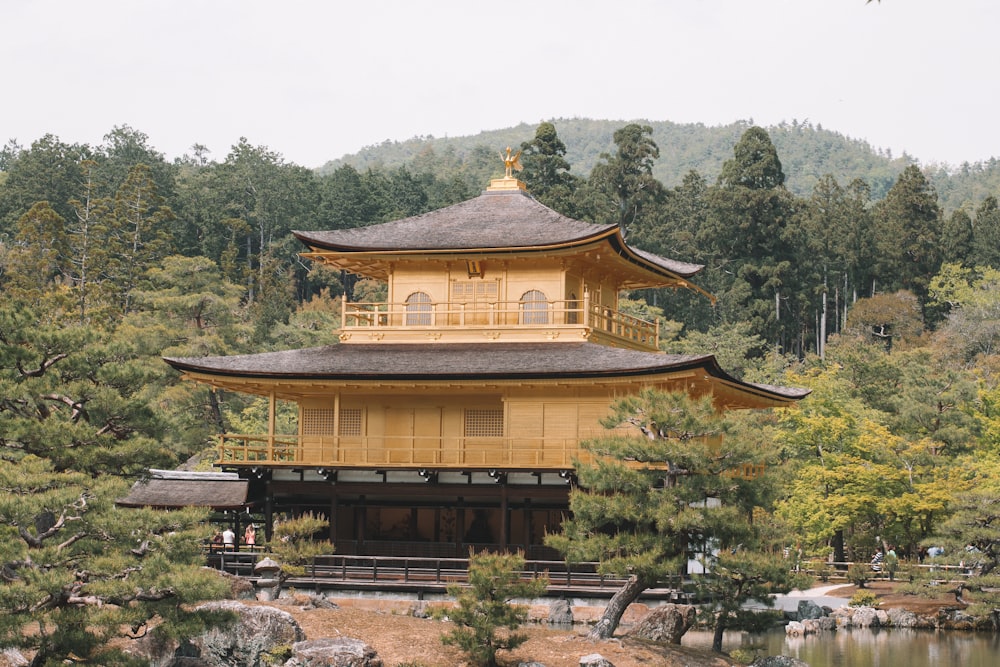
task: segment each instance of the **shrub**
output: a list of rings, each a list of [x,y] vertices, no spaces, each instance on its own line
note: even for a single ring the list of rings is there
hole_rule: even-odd
[[[878,605],[876,593],[868,590],[859,590],[850,598],[848,605],[854,607],[874,607]]]
[[[456,598],[457,605],[448,612],[449,618],[459,627],[441,637],[444,643],[457,646],[466,653],[472,664],[482,667],[497,667],[496,652],[502,649],[513,649],[525,642],[528,636],[512,631],[527,620],[528,609],[524,606],[509,604],[513,598],[533,598],[543,594],[548,584],[547,579],[520,580],[520,572],[524,566],[524,557],[520,554],[470,553],[468,585],[449,585],[448,593]]]
[[[847,575],[847,579],[859,588],[864,588],[865,584],[871,579],[871,572],[867,563],[855,563],[848,567]]]

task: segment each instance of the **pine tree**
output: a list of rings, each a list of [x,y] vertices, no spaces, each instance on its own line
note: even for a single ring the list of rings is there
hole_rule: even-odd
[[[456,598],[457,607],[447,610],[447,615],[458,627],[441,638],[444,643],[458,646],[470,657],[472,664],[481,667],[497,667],[497,651],[514,649],[528,639],[525,634],[512,632],[527,620],[528,610],[524,605],[511,604],[514,599],[530,599],[543,595],[548,583],[545,578],[522,580],[520,576],[524,566],[524,558],[521,554],[470,553],[467,586],[453,584],[448,586],[448,593]]]
[[[758,467],[763,453],[746,437],[725,437],[730,425],[725,415],[716,411],[709,398],[693,399],[683,392],[667,393],[649,390],[617,402],[604,425],[614,432],[583,445],[596,456],[593,463],[576,467],[580,485],[570,493],[571,518],[562,524],[562,533],[547,537],[546,543],[564,553],[569,562],[599,561],[599,572],[627,578],[625,585],[613,596],[601,618],[588,635],[598,640],[612,636],[626,608],[645,590],[662,582],[674,581],[685,572],[685,565],[699,552],[708,553],[714,545],[721,550],[749,542],[748,516],[761,499],[762,484],[745,473]]]

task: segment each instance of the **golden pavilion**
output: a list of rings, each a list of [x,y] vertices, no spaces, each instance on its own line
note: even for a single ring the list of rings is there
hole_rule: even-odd
[[[806,390],[746,383],[727,374],[711,355],[672,355],[659,352],[657,325],[620,312],[618,295],[624,290],[669,286],[698,290],[689,280],[703,267],[662,257],[628,246],[617,225],[594,224],[568,218],[538,203],[510,173],[513,161],[507,152],[507,173],[476,198],[425,214],[359,228],[296,233],[311,261],[387,283],[386,302],[361,303],[342,298],[339,345],[235,356],[165,359],[186,378],[226,390],[269,398],[268,433],[222,435],[216,465],[251,481],[249,501],[263,517],[268,535],[274,518],[312,511],[329,518],[329,535],[338,553],[363,555],[466,556],[470,548],[522,549],[529,559],[554,555],[542,546],[544,533],[557,530],[567,508],[575,460],[588,458],[580,443],[606,432],[600,424],[615,399],[649,387],[711,395],[718,409],[786,407],[806,395]],[[281,402],[297,405],[297,434],[276,433],[276,406]]]

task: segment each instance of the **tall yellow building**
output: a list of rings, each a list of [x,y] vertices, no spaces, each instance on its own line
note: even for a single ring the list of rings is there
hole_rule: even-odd
[[[509,173],[474,199],[425,214],[367,227],[321,232],[296,232],[312,261],[388,283],[385,303],[343,302],[339,345],[238,356],[166,359],[187,378],[227,390],[269,397],[271,407],[268,434],[222,434],[217,465],[251,480],[251,498],[270,523],[275,515],[312,510],[330,518],[330,535],[339,554],[465,556],[470,545],[524,550],[529,558],[552,555],[541,546],[544,533],[556,529],[567,507],[574,460],[587,458],[579,443],[603,433],[599,422],[616,398],[650,387],[711,395],[719,409],[785,407],[805,395],[804,390],[746,383],[725,374],[712,355],[670,355],[659,352],[657,326],[619,311],[621,290],[667,286],[698,290],[688,280],[703,267],[671,260],[628,246],[616,225],[597,225],[567,218],[535,201]],[[284,400],[298,406],[298,433],[292,436],[275,433],[275,407]]]

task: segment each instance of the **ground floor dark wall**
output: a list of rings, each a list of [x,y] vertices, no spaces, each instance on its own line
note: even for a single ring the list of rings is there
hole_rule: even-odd
[[[466,557],[471,549],[523,551],[528,559],[559,559],[559,554],[544,546],[544,535],[558,530],[568,508],[568,486],[552,486],[400,484],[328,484],[313,482],[270,481],[255,485],[254,516],[260,515],[268,537],[276,522],[308,512],[326,517],[329,522],[328,534],[321,537],[332,540],[337,554],[442,557]]]

